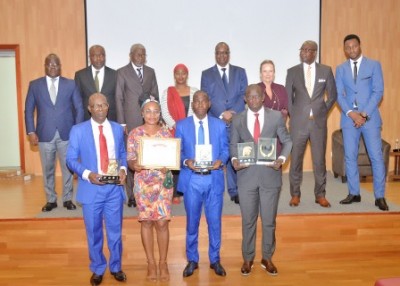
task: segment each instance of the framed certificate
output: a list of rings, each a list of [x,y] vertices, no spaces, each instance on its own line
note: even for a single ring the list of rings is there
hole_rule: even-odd
[[[248,165],[255,164],[256,160],[255,155],[255,151],[254,142],[245,142],[243,143],[237,143],[238,151],[238,159],[240,164]]]
[[[276,155],[277,149],[276,151],[277,145],[277,138],[259,138],[258,142],[257,159],[257,164],[267,164],[272,162],[276,160]]]
[[[177,138],[160,138],[142,137],[140,140],[140,151],[138,155],[139,164],[146,168],[153,169],[160,169],[164,167],[168,169],[176,170],[180,170],[180,147],[181,141]]]

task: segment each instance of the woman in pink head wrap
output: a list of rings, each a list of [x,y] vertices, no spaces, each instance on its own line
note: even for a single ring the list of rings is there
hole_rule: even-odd
[[[188,68],[183,64],[177,64],[173,70],[174,74],[175,85],[169,87],[165,90],[161,96],[160,101],[162,113],[162,116],[165,122],[170,129],[171,133],[175,134],[175,126],[176,122],[187,117],[192,115],[193,113],[191,106],[193,95],[198,89],[188,85]],[[174,172],[174,185],[173,204],[180,204],[180,194],[176,187],[178,176],[178,172]]]

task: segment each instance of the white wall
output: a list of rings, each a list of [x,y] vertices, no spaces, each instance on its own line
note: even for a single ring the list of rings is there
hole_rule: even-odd
[[[304,40],[313,40],[319,43],[320,9],[320,0],[204,0],[200,1],[188,0],[86,0],[88,46],[99,43],[105,47],[107,55],[107,65],[116,69],[129,63],[129,51],[132,44],[141,42],[147,49],[147,64],[155,69],[160,93],[173,83],[173,69],[176,64],[183,63],[189,67],[189,84],[200,88],[201,71],[215,64],[214,49],[217,42],[226,41],[231,47],[231,63],[246,68],[249,83],[259,82],[259,64],[265,59],[272,59],[276,66],[276,82],[284,85],[287,68],[299,63],[299,49]]]

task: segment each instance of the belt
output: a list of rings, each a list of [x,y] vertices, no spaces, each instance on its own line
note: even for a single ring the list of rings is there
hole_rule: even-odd
[[[207,170],[203,171],[194,171],[194,174],[201,175],[210,175],[211,173],[211,171],[210,170]]]

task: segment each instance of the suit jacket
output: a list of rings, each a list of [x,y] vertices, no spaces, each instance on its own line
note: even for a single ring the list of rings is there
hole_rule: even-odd
[[[68,141],[70,131],[73,125],[82,122],[84,117],[84,112],[82,104],[82,100],[80,95],[79,90],[74,81],[60,76],[57,94],[56,103],[52,104],[47,84],[46,77],[39,78],[30,82],[28,92],[25,103],[25,119],[26,133],[36,132],[39,142],[49,142],[53,139],[57,129],[60,136],[63,141]],[[36,108],[36,127],[35,129],[34,112]]]
[[[327,128],[327,118],[329,111],[335,103],[337,96],[335,81],[331,67],[317,63],[315,64],[316,68],[315,81],[312,95],[310,98],[306,87],[303,67],[303,63],[290,68],[287,72],[286,82],[285,86],[287,91],[289,101],[288,103],[291,131],[305,128],[308,124],[311,108],[316,122],[320,128]],[[327,92],[327,98],[325,101],[325,92]]]
[[[154,96],[158,101],[159,97],[159,94],[157,82],[154,70],[146,65],[143,66],[143,84],[141,84],[136,72],[133,68],[131,61],[129,64],[117,70],[117,83],[115,95],[116,99],[117,121],[122,124],[127,124],[127,129],[129,131],[143,124],[143,120],[141,114],[139,98],[145,95],[149,96],[150,95]]]
[[[83,107],[85,111],[84,114],[84,120],[87,120],[91,118],[90,112],[87,110],[90,95],[96,92],[95,84],[93,75],[92,70],[92,66],[88,67],[80,70],[75,73],[75,81],[80,91],[82,97]],[[115,103],[115,99],[116,79],[117,74],[115,70],[105,66],[104,73],[104,79],[102,87],[100,92],[105,95],[109,104],[109,108],[107,116],[109,120],[115,121],[117,120]]]
[[[382,124],[382,119],[378,107],[383,96],[384,84],[381,65],[379,62],[363,57],[360,65],[356,83],[354,83],[352,72],[352,68],[349,60],[338,66],[336,70],[336,82],[338,94],[338,102],[342,110],[341,123],[341,127],[353,127],[353,122],[350,117],[346,116],[346,112],[353,109],[353,104],[356,98],[359,112],[366,112],[370,117],[370,121],[368,122],[368,126],[375,127],[380,127]]]
[[[186,159],[195,159],[195,154],[196,134],[193,116],[191,116],[177,122],[175,137],[181,139],[181,167],[178,184],[178,190],[184,193],[189,187],[190,181],[193,171],[183,164]],[[212,146],[212,161],[221,160],[224,166],[229,158],[229,147],[225,123],[221,120],[208,115],[209,139]],[[224,193],[224,175],[223,170],[221,167],[220,169],[211,171],[213,190]]]
[[[266,188],[280,187],[282,184],[282,171],[281,169],[277,171],[272,168],[261,165],[252,165],[237,172],[238,189],[251,189],[256,188],[259,184],[263,184]],[[268,108],[263,108],[265,109],[263,129],[261,130],[260,137],[275,138],[279,138],[279,140],[282,144],[281,156],[285,156],[288,160],[292,147],[292,142],[283,118],[280,112]],[[251,142],[255,141],[247,126],[247,110],[234,117],[231,125],[230,142],[230,151],[231,157],[238,158],[238,150],[237,143]],[[258,147],[255,143],[255,156],[257,156]]]
[[[248,84],[246,72],[243,68],[232,65],[229,66],[229,79],[228,90],[227,92],[224,86],[217,65],[214,66],[202,72],[201,81],[201,90],[206,91],[212,104],[209,113],[213,116],[218,118],[225,110],[233,110],[237,113],[243,112],[245,104],[244,98],[246,89]]]
[[[100,192],[104,188],[116,188],[116,191],[120,192],[125,201],[125,192],[123,186],[115,185],[98,185],[92,184],[88,181],[82,178],[83,173],[86,169],[98,174],[97,156],[95,143],[92,129],[91,120],[89,120],[74,126],[71,130],[69,143],[67,151],[66,160],[67,166],[80,177],[78,177],[77,201],[83,204],[92,203],[96,196],[97,192]],[[127,157],[124,140],[124,130],[117,122],[109,121],[111,125],[114,137],[115,151],[115,159],[119,161],[121,166],[127,166]]]

